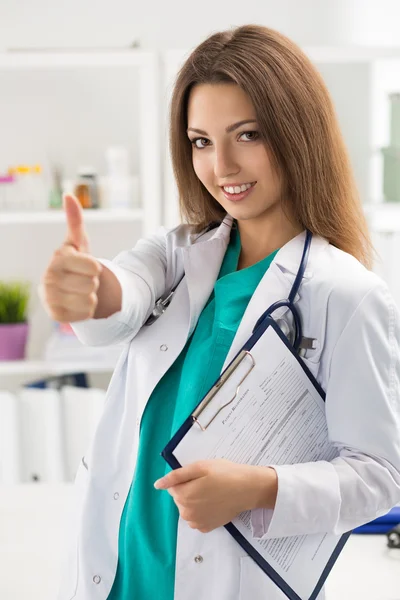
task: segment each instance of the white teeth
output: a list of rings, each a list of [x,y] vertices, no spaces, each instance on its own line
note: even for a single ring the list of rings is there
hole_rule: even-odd
[[[223,189],[227,192],[231,194],[237,194],[241,192],[243,192],[250,188],[254,184],[249,183],[238,186],[234,186],[236,187],[230,186],[228,187],[224,186]]]

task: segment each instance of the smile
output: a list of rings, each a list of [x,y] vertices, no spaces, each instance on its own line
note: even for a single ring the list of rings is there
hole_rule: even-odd
[[[255,182],[251,183],[248,183],[231,185],[227,186],[228,185],[222,186],[221,186],[224,191],[231,194],[238,194],[245,191],[251,187],[255,185]]]
[[[257,182],[252,182],[254,183],[243,184],[239,186],[224,186],[221,188],[225,197],[229,200],[235,202],[242,200],[251,194]]]

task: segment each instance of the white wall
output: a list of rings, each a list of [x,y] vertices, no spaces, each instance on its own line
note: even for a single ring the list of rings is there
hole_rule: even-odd
[[[135,2],[131,0],[69,0],[2,0],[0,6],[0,48],[23,46],[55,46],[126,45],[137,39],[143,48],[154,48],[189,47],[198,43],[202,37],[215,30],[244,23],[255,22],[277,28],[302,44],[370,43],[399,44],[398,27],[400,4],[397,0],[271,0],[225,0],[221,2],[206,0],[196,3],[179,0],[148,2]]]

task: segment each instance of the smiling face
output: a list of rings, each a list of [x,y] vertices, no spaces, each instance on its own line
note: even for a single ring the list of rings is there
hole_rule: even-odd
[[[265,143],[261,138],[260,130],[253,105],[246,93],[237,84],[224,83],[220,84],[198,84],[191,91],[188,103],[188,136],[192,144],[192,159],[195,172],[200,181],[226,212],[239,221],[255,219],[259,220],[281,211],[281,181],[273,166]]]

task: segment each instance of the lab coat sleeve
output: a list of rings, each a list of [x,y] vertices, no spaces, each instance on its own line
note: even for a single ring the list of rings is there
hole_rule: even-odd
[[[276,470],[278,478],[278,493],[274,509],[256,509],[251,511],[252,535],[259,539],[329,532],[340,535],[385,514],[400,501],[400,413],[399,312],[384,283],[380,283],[365,295],[340,335],[332,354],[326,397],[326,416],[330,441],[336,446],[339,456],[332,460],[290,465],[270,465]]]
[[[88,320],[71,323],[72,328],[80,341],[85,345],[98,346],[129,342],[138,332],[153,310],[156,300],[164,294],[167,264],[166,247],[166,230],[160,228],[159,232],[148,238],[139,240],[133,249],[121,252],[113,260],[99,259],[99,261],[113,272],[121,284],[122,292],[122,303],[121,310],[106,318]]]

